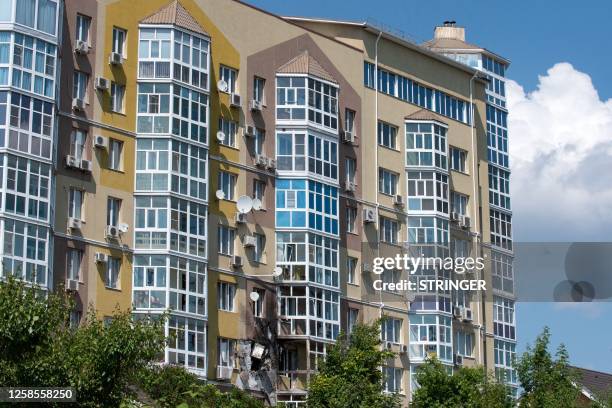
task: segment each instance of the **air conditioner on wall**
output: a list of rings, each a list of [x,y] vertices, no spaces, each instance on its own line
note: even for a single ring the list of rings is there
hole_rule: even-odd
[[[252,137],[254,137],[255,136],[257,131],[255,126],[251,125],[247,125],[245,128],[245,136]]]
[[[111,238],[119,238],[120,232],[118,227],[117,226],[109,225],[106,228],[106,237]]]
[[[376,212],[374,209],[370,208],[364,208],[363,211],[363,222],[366,223],[375,223],[376,221]]]
[[[94,146],[97,148],[107,148],[108,144],[108,139],[105,137],[101,135],[96,135],[94,138]]]
[[[65,289],[69,291],[77,291],[79,282],[77,280],[71,279],[67,279],[66,282]]]
[[[106,78],[102,77],[98,76],[100,77],[96,77],[95,81],[95,85],[96,89],[104,91],[104,90],[108,90],[110,87],[110,80]]]
[[[237,267],[242,267],[243,265],[242,257],[237,255],[234,255],[232,258],[231,262],[232,266]]]
[[[399,194],[394,196],[394,205],[403,207],[404,205],[404,200],[402,195]]]
[[[238,223],[246,223],[246,214],[244,213],[239,213],[239,212],[235,214],[235,222]]]
[[[251,111],[260,111],[263,109],[263,105],[261,101],[253,100],[251,100],[249,106]]]
[[[253,236],[248,235],[244,237],[243,245],[246,247],[255,247],[256,245],[256,238]]]
[[[95,262],[98,263],[106,263],[108,260],[108,255],[100,252],[96,252],[95,255]]]
[[[240,107],[241,105],[241,97],[240,95],[236,93],[232,93],[230,96],[230,105],[233,107]]]
[[[112,65],[121,65],[123,62],[123,58],[121,54],[116,52],[112,52],[109,57],[109,63]]]
[[[231,380],[233,369],[232,367],[222,366],[217,366],[217,376],[216,376],[218,380]]]
[[[347,180],[346,182],[345,180],[345,191],[348,192],[354,192],[356,188],[356,184],[353,182]]]
[[[80,111],[84,110],[85,106],[85,102],[83,99],[77,98],[73,98],[72,103],[72,108],[75,110]]]
[[[82,221],[80,219],[69,217],[68,220],[68,228],[71,229],[81,229],[82,225]]]
[[[84,41],[78,40],[77,40],[75,44],[75,48],[74,49],[75,53],[80,54],[87,54],[89,51],[90,47],[88,43]]]
[[[81,169],[82,170],[86,172],[91,172],[93,169],[93,165],[92,161],[84,159],[82,161],[81,159],[80,166],[79,166]]]
[[[343,136],[343,141],[346,143],[350,143],[350,144],[354,143],[355,139],[355,135],[351,132],[347,131],[344,131]]]

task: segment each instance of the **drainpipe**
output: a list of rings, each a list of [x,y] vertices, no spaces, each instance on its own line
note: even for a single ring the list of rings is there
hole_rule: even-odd
[[[378,45],[382,35],[382,31],[379,31],[375,44],[375,69],[374,73],[375,91],[375,119],[374,128],[375,141],[377,140],[378,124],[378,97],[379,92],[378,69]],[[375,189],[376,205],[376,214],[377,218],[376,222],[378,235],[380,232],[380,222],[379,209],[378,188]],[[378,145],[376,141],[375,146],[376,146],[375,161],[375,170],[374,174],[375,178],[375,187],[378,182]],[[384,305],[382,299],[382,290],[379,291],[380,311],[380,318],[382,318]],[[377,257],[380,257],[380,241],[377,244]]]
[[[477,190],[479,183],[479,177],[477,161],[477,150],[475,126],[475,111],[473,101],[473,83],[476,78],[480,79],[479,72],[475,72],[471,78],[469,83],[470,101],[470,122],[472,149],[473,195],[472,216],[474,228],[474,232],[472,234],[475,251],[477,257],[482,252],[480,247],[482,243],[480,231],[480,217],[478,217],[476,204]],[[480,323],[478,334],[479,339],[478,344],[478,350],[481,361],[486,368],[486,361],[487,363],[486,348],[484,356],[482,353],[483,346],[486,342],[486,331],[485,312],[486,296],[478,302],[478,312]],[[479,279],[484,278],[479,274]]]

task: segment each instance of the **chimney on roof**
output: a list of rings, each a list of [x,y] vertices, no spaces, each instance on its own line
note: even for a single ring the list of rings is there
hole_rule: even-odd
[[[465,42],[465,27],[456,27],[456,21],[444,21],[443,26],[436,26],[434,32],[434,39],[454,39],[459,40]]]

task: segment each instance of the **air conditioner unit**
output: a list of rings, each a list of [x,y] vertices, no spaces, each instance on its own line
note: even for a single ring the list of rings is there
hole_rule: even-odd
[[[269,158],[267,162],[267,168],[271,170],[275,170],[276,168],[276,161],[277,160]]]
[[[408,352],[408,346],[406,345],[402,345],[401,348],[400,353],[405,354]]]
[[[463,309],[463,320],[467,322],[469,322],[473,321],[473,312],[471,308],[467,308],[467,307]]]
[[[350,143],[350,144],[354,143],[355,139],[355,135],[351,132],[347,131],[344,131],[343,136],[343,141],[346,143]]]
[[[356,184],[353,182],[347,180],[346,182],[345,180],[345,191],[348,192],[354,192],[356,188]]]
[[[123,58],[121,54],[116,52],[112,52],[109,57],[109,63],[112,65],[121,65],[123,62]]]
[[[79,162],[75,157],[71,155],[67,155],[66,158],[66,166],[71,167],[79,167],[80,163]]]
[[[463,217],[462,227],[466,229],[469,229],[471,226],[471,221],[470,217],[466,216]]]
[[[236,213],[235,216],[235,222],[238,223],[246,223],[246,214],[244,213]]]
[[[92,161],[83,159],[82,161],[81,159],[80,166],[81,170],[88,172],[91,172],[93,168],[93,164]]]
[[[71,229],[81,229],[82,225],[82,221],[79,219],[71,217],[69,217],[68,220],[68,228]]]
[[[462,308],[458,306],[454,306],[453,309],[453,317],[460,319],[461,318],[463,313],[462,312]]]
[[[394,205],[399,206],[404,206],[404,200],[402,195],[399,194],[394,196]]]
[[[246,235],[248,236],[244,236],[244,240],[243,243],[244,247],[252,247],[256,246],[256,239],[254,236]]]
[[[85,102],[83,99],[77,98],[73,98],[72,103],[72,108],[75,110],[80,111],[84,110],[85,106]]]
[[[222,366],[217,366],[217,376],[216,376],[218,380],[231,380],[233,369],[232,367]]]
[[[362,272],[367,273],[373,272],[370,264],[368,263],[362,263]]]
[[[234,255],[232,258],[231,262],[232,266],[237,267],[242,267],[243,265],[242,257],[237,255]]]
[[[255,100],[251,100],[249,106],[251,111],[261,111],[263,108],[263,103],[260,101]]]
[[[109,238],[119,238],[120,234],[119,228],[117,226],[109,225],[106,228],[106,237]]]
[[[376,212],[374,209],[370,208],[365,208],[363,211],[363,222],[366,223],[372,223],[376,222]]]
[[[386,342],[385,346],[388,350],[392,349],[392,342]]]
[[[454,211],[452,213],[451,211],[450,217],[451,221],[455,222],[459,222],[460,218],[460,214]]]
[[[262,167],[266,167],[268,163],[268,158],[265,156],[258,154],[256,155],[255,164],[258,166]]]
[[[95,262],[98,263],[107,263],[108,261],[108,255],[100,252],[96,252],[95,255]]]
[[[98,148],[107,148],[108,144],[108,139],[105,137],[101,135],[96,135],[94,138],[94,146]]]
[[[240,95],[236,93],[232,93],[230,96],[230,106],[236,107],[240,107],[241,105],[241,97]]]
[[[65,288],[66,290],[73,291],[77,291],[79,282],[77,280],[71,279],[67,279],[66,281]]]
[[[110,80],[106,78],[102,77],[98,76],[100,77],[96,77],[95,81],[95,85],[96,89],[104,91],[104,90],[108,90],[110,87]]]
[[[255,136],[257,131],[255,126],[251,125],[247,125],[245,128],[245,135],[249,137],[253,137]]]
[[[459,354],[454,354],[454,359],[453,357],[454,365],[457,366],[462,366],[463,364],[463,356]]]
[[[74,48],[75,53],[80,54],[87,54],[89,51],[90,47],[88,43],[84,41],[80,40],[77,40],[75,44],[75,50]]]

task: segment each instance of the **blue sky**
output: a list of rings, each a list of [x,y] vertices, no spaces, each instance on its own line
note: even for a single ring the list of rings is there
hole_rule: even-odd
[[[396,0],[367,1],[363,0],[250,0],[252,4],[277,14],[355,20],[371,18],[404,32],[419,42],[430,39],[434,26],[445,20],[454,20],[466,28],[467,41],[483,46],[513,61],[507,76],[517,82],[509,87],[511,165],[513,173],[514,238],[516,242],[577,241],[610,241],[612,226],[612,176],[608,168],[612,158],[612,86],[609,69],[612,65],[612,54],[608,40],[612,2],[601,0],[578,3],[567,1],[545,2],[534,1],[430,0],[426,1]],[[553,347],[562,342],[567,345],[573,365],[612,373],[612,301],[585,304],[522,303],[517,306],[519,351],[535,338],[545,324],[551,327]],[[583,213],[587,204],[589,209],[587,217]],[[575,222],[577,212],[584,215]],[[577,148],[576,136],[581,138]]]

